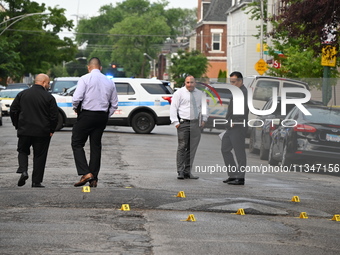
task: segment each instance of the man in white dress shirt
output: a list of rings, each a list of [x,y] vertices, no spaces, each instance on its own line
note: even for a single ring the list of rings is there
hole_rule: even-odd
[[[176,91],[173,96],[170,111],[170,118],[172,123],[177,129],[178,136],[177,165],[178,179],[198,179],[199,177],[192,175],[191,170],[194,159],[201,136],[201,131],[207,119],[206,109],[206,99],[205,94],[196,88],[196,82],[194,76],[187,76],[185,80],[185,86]],[[202,104],[205,109],[202,110]]]

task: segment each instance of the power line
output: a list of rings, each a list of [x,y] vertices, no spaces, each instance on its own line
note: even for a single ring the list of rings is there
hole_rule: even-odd
[[[61,32],[57,33],[49,31],[41,30],[25,30],[11,29],[7,29],[7,31],[12,31],[30,33],[43,33],[60,34],[58,33],[65,34],[80,35],[99,36],[121,37],[171,37],[175,35],[167,35],[145,34],[132,35],[130,34],[119,34],[99,33],[86,33],[66,32]],[[254,35],[236,34],[238,35],[227,35],[227,37],[254,37]],[[211,35],[199,35],[202,37],[211,37]]]

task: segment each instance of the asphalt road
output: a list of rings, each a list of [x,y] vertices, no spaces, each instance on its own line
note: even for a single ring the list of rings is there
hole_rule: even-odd
[[[223,161],[220,151],[219,131],[204,132],[195,161],[195,175],[200,176],[200,180],[176,180],[175,160],[177,141],[175,128],[171,126],[158,127],[149,135],[137,135],[128,127],[107,127],[103,137],[102,166],[98,186],[87,192],[72,185],[80,179],[76,173],[70,144],[71,128],[66,128],[53,136],[49,152],[44,181],[45,189],[30,188],[30,178],[24,187],[16,187],[19,175],[15,173],[17,166],[16,133],[8,117],[3,117],[3,125],[0,129],[0,254],[194,254],[339,254],[340,248],[338,237],[340,222],[331,220],[335,214],[340,214],[340,178],[336,175],[284,171],[280,168],[270,173],[267,163],[254,154],[248,154],[249,171],[246,175],[246,186],[231,186],[221,182],[227,177],[223,169]],[[130,211],[120,210],[123,204],[129,204]],[[186,198],[176,197],[181,190],[185,193]],[[300,202],[291,202],[293,196],[299,196]],[[244,209],[245,215],[234,214],[240,209]],[[304,211],[309,219],[298,218]],[[186,221],[192,213],[196,221]]]

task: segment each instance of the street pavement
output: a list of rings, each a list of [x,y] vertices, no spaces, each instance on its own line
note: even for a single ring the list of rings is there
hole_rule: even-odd
[[[30,177],[24,187],[17,187],[19,175],[15,173],[17,166],[16,133],[10,122],[9,117],[5,117],[0,132],[0,209],[0,254],[197,254],[339,254],[340,246],[338,239],[340,222],[331,220],[335,215],[340,214],[339,191],[340,178],[338,174],[297,172],[288,172],[278,168],[275,172],[269,172],[267,162],[260,160],[258,155],[248,153],[248,165],[252,167],[246,175],[246,186],[231,186],[222,182],[227,176],[222,167],[223,161],[220,151],[219,131],[203,132],[196,158],[194,174],[201,178],[197,180],[177,180],[175,163],[177,140],[175,128],[171,126],[158,127],[149,135],[137,135],[128,127],[107,127],[103,137],[102,163],[98,187],[84,193],[82,187],[75,188],[72,184],[80,180],[76,173],[70,142],[72,128],[65,128],[53,136],[49,152],[44,181],[45,189],[30,188]],[[130,211],[121,210],[124,204],[129,204]],[[236,214],[240,209],[244,209],[245,215]],[[297,196],[301,202],[290,201]],[[185,197],[177,197],[181,190]],[[189,215],[193,215],[195,221],[191,221]],[[29,166],[32,167],[32,155]],[[299,218],[304,215],[309,218]]]

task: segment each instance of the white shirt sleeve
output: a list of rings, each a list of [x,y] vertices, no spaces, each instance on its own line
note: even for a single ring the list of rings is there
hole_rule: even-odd
[[[175,125],[179,124],[178,114],[178,110],[180,101],[180,91],[178,90],[173,94],[172,101],[170,107],[170,117],[171,123]]]

